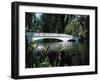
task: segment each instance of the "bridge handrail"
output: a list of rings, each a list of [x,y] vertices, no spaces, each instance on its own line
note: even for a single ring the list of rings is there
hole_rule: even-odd
[[[26,36],[58,36],[67,37],[65,36],[69,37],[73,37],[73,36],[60,33],[38,33],[28,32],[27,31]]]

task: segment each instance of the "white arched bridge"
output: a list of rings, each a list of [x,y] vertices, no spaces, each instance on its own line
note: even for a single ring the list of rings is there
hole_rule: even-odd
[[[36,33],[30,32],[26,32],[26,37],[28,41],[29,42],[43,39],[57,39],[63,41],[67,41],[72,40],[79,41],[80,38],[75,36],[65,34],[57,33]]]

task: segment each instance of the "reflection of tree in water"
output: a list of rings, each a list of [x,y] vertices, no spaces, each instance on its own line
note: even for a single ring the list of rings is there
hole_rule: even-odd
[[[28,53],[31,53],[31,54],[32,55],[27,58],[26,56],[26,61],[27,59],[26,64],[27,65],[26,68],[41,67],[51,67],[66,66],[75,66],[82,65],[82,61],[80,60],[82,60],[81,53],[79,50],[73,50],[69,49],[71,50],[67,49],[69,50],[65,49],[57,51],[53,51],[52,49],[52,52],[49,48],[51,47],[44,48],[43,46],[36,45],[36,47],[34,44],[35,48],[29,51],[32,51]],[[28,55],[30,54],[26,54]]]
[[[81,59],[82,61],[80,52],[76,51],[75,50],[71,56],[70,55],[71,63],[68,64],[71,65],[81,65]]]
[[[81,61],[81,56],[80,52],[76,51],[72,52],[67,52],[67,53],[64,51],[59,52],[57,55],[57,52],[51,52],[48,54],[49,60],[52,66],[54,64],[52,64],[55,59],[55,57],[58,64],[59,62],[59,66],[68,66],[81,65],[82,64]]]

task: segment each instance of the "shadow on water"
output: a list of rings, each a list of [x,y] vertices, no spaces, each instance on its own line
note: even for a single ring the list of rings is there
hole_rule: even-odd
[[[89,65],[89,51],[88,44],[84,43],[67,42],[63,42],[56,40],[54,41],[56,42],[50,42],[53,40],[49,40],[49,42],[46,41],[48,40],[44,40],[44,41],[37,43],[39,44],[35,43],[31,46],[35,47],[35,49],[32,49],[31,54],[28,58],[29,53],[27,51],[26,56],[27,56],[26,59],[26,68],[30,68],[43,67],[52,67],[67,66],[76,66],[85,65]]]

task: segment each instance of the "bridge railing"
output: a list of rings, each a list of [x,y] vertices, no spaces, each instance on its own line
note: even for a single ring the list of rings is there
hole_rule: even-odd
[[[49,37],[53,36],[54,38],[54,36],[58,37],[56,36],[65,37],[73,37],[73,36],[65,34],[57,33],[39,33],[27,32],[26,35],[29,36],[39,37],[40,35],[40,37],[45,36],[43,37],[48,36],[48,37],[51,36]]]

